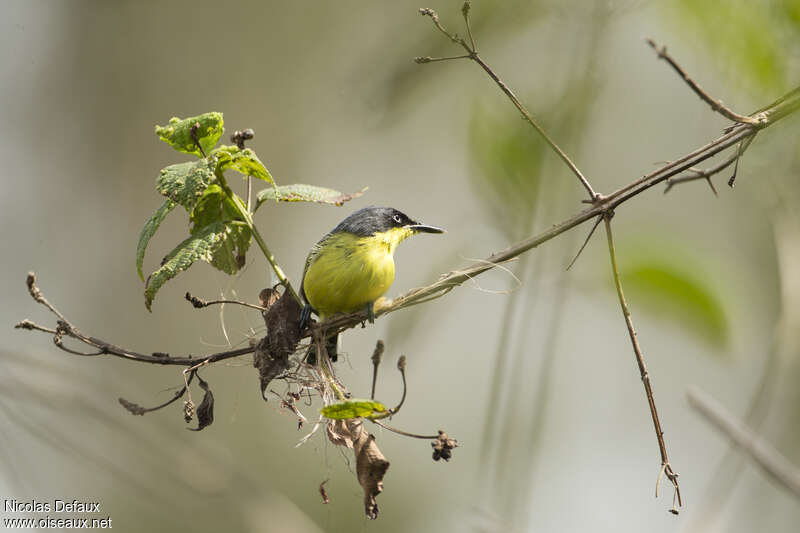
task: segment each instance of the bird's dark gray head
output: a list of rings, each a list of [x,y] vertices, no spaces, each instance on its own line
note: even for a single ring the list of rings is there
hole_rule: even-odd
[[[388,231],[395,228],[407,228],[415,232],[442,233],[442,229],[416,222],[395,208],[369,206],[353,212],[331,231],[331,233],[345,232],[365,237]]]

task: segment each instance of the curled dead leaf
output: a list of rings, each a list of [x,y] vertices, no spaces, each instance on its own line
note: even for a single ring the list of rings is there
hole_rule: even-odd
[[[327,434],[330,441],[336,445],[341,445],[353,449],[356,461],[356,472],[358,481],[364,492],[365,513],[368,518],[375,520],[380,512],[375,498],[383,491],[383,478],[390,465],[378,447],[374,436],[365,430],[361,419],[343,419],[330,421],[327,426]]]
[[[301,309],[297,301],[285,290],[282,296],[277,296],[278,291],[274,288],[262,290],[259,299],[262,306],[269,309],[263,313],[268,334],[257,345],[254,354],[253,366],[258,369],[262,396],[266,400],[265,391],[270,382],[289,367],[289,357],[295,350],[300,338],[299,322]]]

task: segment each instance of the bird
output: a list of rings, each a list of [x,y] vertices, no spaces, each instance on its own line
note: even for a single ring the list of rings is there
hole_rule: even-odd
[[[350,313],[365,310],[370,323],[374,321],[374,302],[388,291],[395,278],[394,253],[399,243],[416,234],[423,233],[445,233],[443,229],[415,221],[399,210],[389,207],[370,206],[357,210],[348,216],[311,248],[305,263],[299,295],[306,302],[301,314],[300,329],[304,328],[312,312],[322,321],[338,313]],[[326,338],[326,347],[332,362],[337,359],[337,335]],[[305,360],[312,365],[316,362],[316,350],[312,347]]]

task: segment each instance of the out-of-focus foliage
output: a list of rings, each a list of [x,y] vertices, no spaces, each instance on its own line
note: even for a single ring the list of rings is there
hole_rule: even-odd
[[[470,153],[477,170],[469,174],[475,187],[484,200],[483,204],[491,210],[497,222],[496,227],[517,238],[529,228],[538,195],[543,152],[547,147],[527,122],[521,120],[518,114],[511,114],[509,110],[494,114],[477,105],[470,120]]]
[[[712,287],[707,278],[695,271],[691,271],[686,268],[686,259],[690,254],[685,251],[680,255],[682,266],[654,258],[641,257],[627,262],[629,266],[621,273],[623,284],[631,306],[645,310],[657,318],[662,318],[677,324],[686,331],[719,347],[726,347],[729,337],[728,320],[722,300]]]
[[[666,4],[674,7],[683,27],[695,32],[703,37],[711,52],[722,62],[730,66],[730,74],[747,81],[754,89],[770,93],[782,91],[798,79],[797,70],[791,71],[792,63],[800,52],[800,0],[777,0],[767,4],[745,0],[729,1],[722,3],[712,0],[680,0],[679,2]]]

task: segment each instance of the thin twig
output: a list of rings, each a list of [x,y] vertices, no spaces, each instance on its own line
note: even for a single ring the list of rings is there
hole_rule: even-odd
[[[372,381],[371,394],[370,398],[374,400],[375,396],[376,385],[378,370],[379,366],[381,362],[382,356],[385,346],[383,340],[378,340],[371,359],[373,366],[373,374]]]
[[[367,419],[379,426],[385,429],[398,434],[401,435],[413,438],[428,440],[433,440],[438,438],[438,435],[432,436],[421,435],[407,432],[393,427],[386,424],[376,419]]]
[[[193,295],[189,292],[186,292],[185,299],[191,303],[196,309],[204,308],[212,305],[233,304],[255,309],[263,312],[268,310],[266,307],[261,306],[242,301],[225,299],[211,300],[209,301],[201,299]]]
[[[422,64],[434,62],[447,61],[451,60],[466,59],[471,57],[468,53],[464,55],[455,56],[435,57],[425,56],[415,57],[414,60],[417,64]]]
[[[663,59],[674,69],[700,98],[711,106],[712,110],[719,113],[730,120],[740,123],[759,126],[760,122],[757,118],[741,115],[728,108],[719,100],[713,98],[695,82],[675,60],[667,53],[666,46],[659,47],[652,39],[648,38],[645,41],[656,51],[658,58]]]
[[[466,55],[447,59],[467,58],[476,62],[502,90],[527,122],[535,129],[548,145],[562,160],[579,180],[588,193],[592,202],[596,202],[600,197],[594,190],[586,178],[576,165],[535,120],[531,114],[511,90],[493,70],[478,54],[471,32],[469,18],[469,2],[465,2],[462,12],[470,39],[471,45],[461,38],[445,29],[440,22],[438,15],[433,9],[423,8],[419,10],[420,14],[430,17],[435,27],[449,39],[453,42],[463,47],[466,51]],[[432,62],[435,58],[417,58],[418,63]],[[422,62],[418,59],[427,59]]]
[[[696,410],[710,423],[751,458],[766,475],[796,497],[800,499],[800,469],[793,464],[772,445],[757,434],[743,422],[735,417],[709,395],[701,390],[694,388],[688,391],[687,397],[690,405]]]
[[[140,353],[117,346],[92,336],[85,335],[52,306],[43,295],[36,282],[36,275],[32,272],[27,275],[26,282],[30,293],[34,300],[43,305],[58,317],[58,327],[54,330],[39,325],[28,320],[21,321],[16,327],[20,329],[37,330],[54,334],[55,337],[70,337],[95,348],[101,353],[136,361],[165,365],[192,366],[202,361],[213,363],[251,353],[256,349],[252,346],[213,354],[197,358],[192,356],[172,357],[165,353],[157,352],[150,354]],[[58,347],[66,351],[71,351],[58,342]]]
[[[612,212],[603,217],[606,231],[613,276],[620,304],[634,351],[650,409],[661,457],[661,467],[663,472],[673,485],[677,496],[678,506],[682,506],[682,503],[678,481],[678,474],[674,472],[669,462],[664,438],[653,395],[652,388],[642,352],[624,295],[618,268],[611,227]],[[673,504],[672,512],[677,514],[677,510]]]
[[[673,186],[682,183],[704,179],[707,181],[715,195],[718,194],[711,181],[711,177],[719,173],[727,168],[732,164],[737,163],[754,139],[755,135],[740,142],[739,146],[732,156],[715,166],[707,169],[701,169],[693,167],[685,170],[692,173],[691,175],[683,176],[677,176],[666,180],[667,185],[664,191],[665,194],[669,192]]]
[[[400,409],[404,403],[407,395],[407,382],[405,373],[406,363],[406,355],[401,355],[397,363],[397,367],[400,373],[401,373],[403,389],[401,399],[397,406],[390,410],[392,415],[396,414]]]

